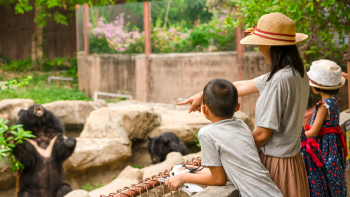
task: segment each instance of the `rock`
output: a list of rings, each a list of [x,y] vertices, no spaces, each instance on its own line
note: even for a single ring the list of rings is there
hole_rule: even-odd
[[[151,108],[143,106],[138,106],[136,107],[128,107],[106,108],[101,108],[92,112],[88,118],[83,131],[80,136],[82,138],[118,138],[123,143],[128,143],[128,139],[139,138],[145,138],[146,135],[156,127],[160,125],[161,119],[159,114],[154,112]]]
[[[201,152],[197,152],[199,153],[194,153],[183,156],[184,161],[188,161],[186,160],[192,161],[193,158],[198,159],[196,158],[201,156]]]
[[[79,190],[74,190],[65,195],[64,197],[91,197],[87,191],[81,189]]]
[[[27,109],[34,104],[34,101],[31,99],[4,99],[0,101],[0,118],[2,118],[5,120],[9,120],[9,125],[15,124],[19,118],[18,113],[21,109]]]
[[[99,102],[100,103],[95,103],[91,101],[66,100],[62,101],[57,101],[50,103],[43,104],[43,107],[52,112],[59,118],[64,125],[83,125],[91,112],[99,108],[99,106],[106,106],[104,103],[104,105]]]
[[[14,187],[16,183],[16,179],[14,175],[13,174],[11,166],[8,165],[8,160],[5,158],[4,157],[5,162],[0,161],[0,190],[3,190],[8,189]]]
[[[207,187],[203,190],[194,195],[193,197],[211,197],[215,196],[220,197],[239,197],[238,189],[230,182],[226,182],[228,183],[224,186],[209,186]]]
[[[146,167],[142,169],[143,173],[143,180],[147,178],[151,178],[153,175],[157,175],[161,172],[163,172],[170,169],[174,166],[185,161],[180,153],[176,152],[172,152],[168,154],[165,161],[161,163],[147,167]]]
[[[66,160],[64,164],[64,168],[67,172],[67,176],[80,175],[87,173],[91,170],[91,171],[95,171],[97,169],[102,170],[115,169],[121,167],[121,165],[125,165],[126,161],[130,158],[131,154],[131,150],[130,146],[125,144],[121,142],[117,139],[106,138],[102,139],[87,139],[77,138],[77,145],[73,154]]]
[[[243,120],[247,125],[250,129],[252,132],[254,129],[254,125],[252,121],[249,117],[248,115],[241,111],[236,111],[238,112],[235,112],[234,116],[235,118]]]
[[[90,192],[90,196],[93,197],[99,197],[100,195],[104,195],[108,196],[110,192],[111,193],[116,192],[116,190],[121,189],[126,186],[130,186],[133,184],[137,184],[142,178],[143,174],[142,170],[135,168],[130,167],[132,166],[127,166],[119,175],[117,178],[110,183],[109,184],[97,189]]]
[[[186,111],[174,110],[167,110],[163,109],[163,110],[158,111],[162,117],[162,122],[161,126],[154,129],[147,135],[150,137],[154,137],[169,131],[174,133],[184,141],[188,145],[193,145],[197,143],[197,139],[195,136],[201,128],[211,123],[210,121],[206,119],[202,113],[195,112],[190,114]],[[252,130],[255,128],[251,120],[244,112],[237,111],[234,116],[238,119],[243,120],[248,126]]]

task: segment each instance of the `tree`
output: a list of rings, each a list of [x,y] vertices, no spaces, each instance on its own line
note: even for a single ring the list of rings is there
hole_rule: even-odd
[[[350,0],[298,0],[294,1],[276,0],[271,1],[261,0],[248,0],[244,1],[238,0],[208,0],[207,4],[216,6],[219,2],[219,5],[229,7],[235,11],[236,18],[226,18],[227,25],[239,26],[243,22],[246,28],[250,28],[257,24],[259,19],[262,15],[274,12],[279,12],[286,15],[296,22],[297,32],[304,33],[309,35],[309,39],[303,43],[300,49],[307,57],[308,63],[315,59],[330,58],[342,59],[343,55],[342,54],[347,52],[348,36],[350,32]]]

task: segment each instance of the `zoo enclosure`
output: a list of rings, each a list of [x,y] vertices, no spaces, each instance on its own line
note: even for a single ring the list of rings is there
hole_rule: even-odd
[[[219,77],[234,81],[245,79],[251,79],[262,74],[266,73],[267,69],[262,56],[256,52],[245,52],[245,47],[238,42],[244,37],[243,29],[235,28],[225,28],[224,21],[226,16],[233,17],[233,10],[220,10],[210,13],[205,6],[193,11],[183,5],[178,5],[173,2],[147,2],[108,6],[90,7],[86,3],[82,6],[76,5],[77,46],[78,56],[78,69],[79,89],[92,97],[95,91],[132,95],[137,101],[148,102],[173,103],[175,99],[190,96],[202,90],[206,83],[213,78]],[[255,106],[257,95],[250,95],[241,102],[243,111],[247,113],[250,117],[254,117],[255,111]],[[204,0],[194,0],[199,5],[206,5]]]

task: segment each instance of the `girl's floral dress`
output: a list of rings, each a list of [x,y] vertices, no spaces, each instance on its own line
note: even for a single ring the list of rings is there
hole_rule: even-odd
[[[330,187],[330,178],[326,168],[325,163],[322,156],[320,151],[319,146],[314,139],[309,139],[305,134],[304,127],[301,134],[301,143],[302,145],[300,150],[303,156],[304,161],[308,177],[309,188],[310,192],[310,197],[334,197],[333,191]]]
[[[346,148],[344,136],[339,126],[339,116],[340,110],[338,106],[337,102],[335,98],[329,98],[318,102],[313,113],[311,121],[312,126],[318,110],[319,105],[324,105],[328,110],[330,118],[329,120],[324,120],[322,127],[320,130],[319,135],[315,138],[317,142],[320,146],[321,152],[324,158],[326,167],[330,178],[330,187],[333,191],[336,197],[347,197],[347,191],[345,179],[345,170],[344,155],[346,158]]]

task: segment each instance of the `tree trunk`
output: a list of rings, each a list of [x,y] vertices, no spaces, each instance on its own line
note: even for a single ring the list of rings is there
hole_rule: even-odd
[[[38,61],[42,59],[43,53],[43,28],[38,26],[37,22],[36,24],[35,22],[34,33],[32,37],[31,54],[31,59],[34,66]],[[34,12],[35,12],[34,17],[35,19],[40,11],[39,7],[35,7]]]

